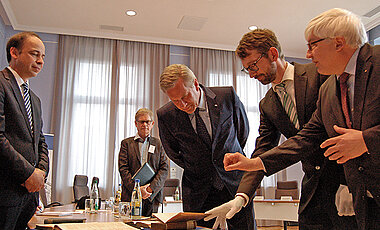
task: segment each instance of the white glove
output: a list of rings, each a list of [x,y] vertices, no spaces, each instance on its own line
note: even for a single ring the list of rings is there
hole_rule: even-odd
[[[213,229],[217,229],[218,227],[223,230],[228,229],[226,219],[231,219],[234,215],[240,211],[245,203],[245,199],[241,196],[237,196],[232,200],[230,200],[230,201],[212,209],[204,213],[208,215],[208,216],[203,219],[206,221],[208,221],[216,217],[216,220],[214,224]]]
[[[349,191],[347,186],[345,185],[340,185],[340,186],[337,191],[336,195],[335,204],[337,208],[339,217],[340,216],[351,216],[355,215],[353,205],[353,200],[352,195]]]

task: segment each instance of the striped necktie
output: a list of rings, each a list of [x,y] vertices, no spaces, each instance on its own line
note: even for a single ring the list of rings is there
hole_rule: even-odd
[[[283,103],[283,106],[286,112],[289,117],[291,122],[295,125],[295,128],[299,129],[299,126],[298,117],[294,103],[290,96],[287,92],[284,83],[279,83],[281,84],[276,85],[276,89],[281,93],[279,93]]]
[[[23,83],[22,85],[23,91],[23,96],[26,110],[29,122],[32,132],[33,134],[33,126],[32,113],[31,104],[30,100],[29,87],[27,83]]]

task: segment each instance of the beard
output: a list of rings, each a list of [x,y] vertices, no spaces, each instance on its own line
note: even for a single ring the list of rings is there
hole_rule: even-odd
[[[271,62],[270,66],[265,73],[260,74],[255,77],[258,80],[264,85],[266,85],[272,82],[276,79],[277,66],[275,62]]]

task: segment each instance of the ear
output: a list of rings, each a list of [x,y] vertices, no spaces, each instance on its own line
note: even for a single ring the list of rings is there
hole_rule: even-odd
[[[135,123],[136,129],[138,126],[138,122],[136,120]]]
[[[196,78],[194,80],[194,85],[197,91],[199,90],[199,86],[200,87],[198,82]]]
[[[334,40],[335,43],[335,47],[336,51],[341,51],[344,47],[346,45],[345,38],[343,37],[335,37]]]
[[[271,47],[268,52],[267,55],[268,53],[268,57],[271,61],[272,62],[277,60],[279,56],[279,52],[278,51],[275,47]]]
[[[17,59],[19,55],[19,50],[16,48],[15,47],[11,47],[10,50],[10,54],[13,59]]]

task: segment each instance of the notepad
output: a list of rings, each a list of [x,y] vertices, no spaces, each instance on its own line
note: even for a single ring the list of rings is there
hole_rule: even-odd
[[[155,173],[147,161],[143,166],[141,166],[139,170],[134,174],[132,178],[133,180],[138,179],[140,180],[140,185],[145,185],[153,180]]]

